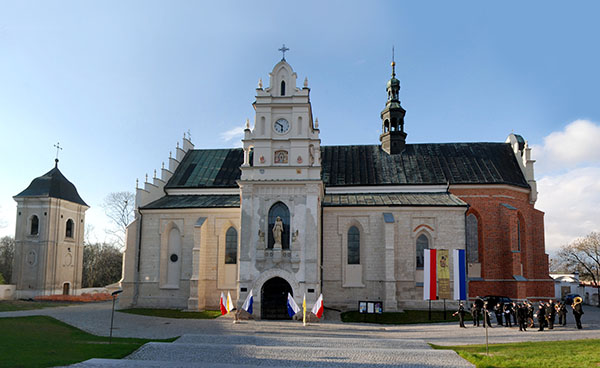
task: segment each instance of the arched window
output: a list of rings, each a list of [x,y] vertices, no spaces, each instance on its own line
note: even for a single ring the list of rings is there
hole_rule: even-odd
[[[227,230],[226,235],[225,258],[225,264],[236,264],[237,260],[237,230],[233,227],[231,227]]]
[[[425,249],[429,249],[429,240],[426,235],[422,234],[420,235],[419,235],[416,241],[416,265],[418,269],[422,269],[424,266],[424,251]]]
[[[281,83],[281,96],[285,96],[285,81],[282,80]]]
[[[466,244],[467,262],[472,263],[478,263],[478,221],[476,216],[472,213],[467,216],[466,221]]]
[[[68,219],[66,223],[66,229],[65,236],[68,238],[73,238],[73,232],[74,222],[70,219]]]
[[[289,249],[290,227],[290,217],[289,210],[287,206],[281,202],[278,202],[273,205],[269,211],[268,222],[268,248],[272,249],[274,246],[273,228],[276,221],[277,217],[280,217],[283,223],[282,242],[282,249]]]
[[[347,242],[348,252],[348,264],[360,264],[360,233],[357,227],[353,226],[348,230],[348,238]]]
[[[39,219],[36,214],[31,217],[30,228],[30,235],[38,235],[39,231]]]

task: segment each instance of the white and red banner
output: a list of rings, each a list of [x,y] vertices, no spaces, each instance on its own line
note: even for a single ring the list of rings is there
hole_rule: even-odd
[[[323,314],[324,309],[323,304],[323,296],[321,293],[319,297],[317,300],[312,309],[312,313],[314,314],[319,318],[321,318]]]
[[[436,249],[424,249],[424,274],[423,297],[424,300],[437,300],[437,259]]]

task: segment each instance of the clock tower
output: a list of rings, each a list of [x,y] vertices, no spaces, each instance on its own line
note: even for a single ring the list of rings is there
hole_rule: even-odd
[[[299,302],[305,293],[308,302],[314,302],[320,293],[320,204],[323,193],[323,184],[321,180],[320,142],[318,125],[313,119],[307,78],[301,88],[296,87],[297,75],[283,57],[269,75],[269,86],[264,88],[260,80],[256,92],[254,128],[247,123],[243,138],[244,159],[239,185],[241,189],[241,239],[239,261],[238,300],[244,300],[250,289],[254,290],[256,309],[261,318],[286,318],[286,299],[288,291]]]

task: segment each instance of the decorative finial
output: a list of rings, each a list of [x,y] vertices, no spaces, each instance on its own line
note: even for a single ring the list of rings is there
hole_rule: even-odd
[[[285,52],[290,50],[286,47],[284,43],[281,48],[278,49],[278,51],[281,51],[283,55],[282,57],[282,61],[285,61]]]
[[[176,148],[179,149],[179,142],[176,143]]]
[[[172,157],[172,151],[170,151],[169,154],[169,159],[173,158]]]
[[[157,175],[156,169],[154,169],[154,173],[153,176],[154,174],[153,178],[156,178],[157,177],[156,173]]]
[[[308,79],[309,78],[305,77],[304,84],[304,88],[308,88]]]
[[[161,167],[161,169],[165,170],[163,169],[165,169],[165,164],[163,160]]]
[[[139,189],[139,180],[140,179],[136,178],[136,189]]]
[[[188,139],[191,143],[191,132],[189,128],[187,132]]]
[[[396,66],[395,62],[394,49],[394,45],[392,48],[392,60],[391,64],[392,68],[392,77],[395,77],[395,64]]]
[[[250,123],[248,118],[247,118],[245,126],[246,129],[250,129]]]
[[[61,150],[64,148],[60,147],[60,143],[58,141],[54,146],[57,150],[55,160],[55,167],[57,167],[58,162],[59,150]]]
[[[148,182],[148,175],[146,172],[145,177],[145,182]]]
[[[318,117],[317,119],[316,117],[315,122],[315,129],[318,129],[319,127]]]
[[[262,78],[259,78],[258,84],[258,88],[261,89],[263,88],[263,85]]]

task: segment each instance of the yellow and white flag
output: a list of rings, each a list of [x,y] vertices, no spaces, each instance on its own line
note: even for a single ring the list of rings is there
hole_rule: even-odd
[[[303,324],[306,325],[306,300],[305,295],[304,293],[303,300]]]
[[[226,306],[227,312],[231,312],[234,308],[233,302],[231,297],[230,292],[228,292],[227,297],[227,302]]]

